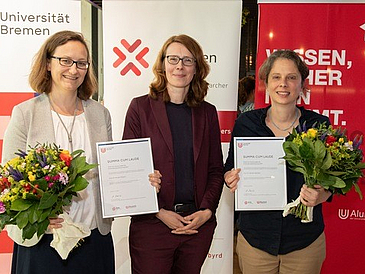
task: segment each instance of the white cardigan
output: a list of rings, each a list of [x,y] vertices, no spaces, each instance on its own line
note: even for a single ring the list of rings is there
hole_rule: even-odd
[[[55,137],[50,104],[47,94],[43,94],[31,99],[30,99],[15,106],[12,112],[11,119],[4,136],[3,143],[2,162],[3,164],[17,155],[13,154],[17,152],[19,148],[25,152],[30,146],[34,147],[37,143],[55,143]],[[107,141],[112,141],[112,135],[111,119],[109,111],[103,106],[94,100],[90,99],[86,101],[82,101],[88,129],[92,151],[92,163],[97,163],[96,148],[96,142]],[[110,232],[112,219],[102,219],[99,178],[95,178],[97,183],[93,189],[96,207],[96,221],[98,229],[101,234],[105,235]]]

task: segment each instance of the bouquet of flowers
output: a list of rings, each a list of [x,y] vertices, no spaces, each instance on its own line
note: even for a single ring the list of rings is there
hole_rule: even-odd
[[[357,183],[359,178],[363,176],[362,169],[365,169],[365,162],[362,162],[363,158],[362,150],[358,147],[362,144],[362,137],[357,136],[353,141],[349,140],[346,135],[346,130],[340,128],[336,129],[323,123],[306,130],[304,124],[302,130],[298,133],[295,128],[283,145],[285,154],[284,158],[288,163],[291,169],[304,175],[305,184],[309,187],[319,185],[335,194],[345,194],[354,188],[362,200],[362,193]],[[286,206],[283,213],[284,218],[289,214],[293,214],[304,222],[311,222],[313,218],[313,208],[303,205],[298,198]]]
[[[86,188],[88,184],[87,180],[82,176],[98,165],[86,163],[86,157],[82,155],[83,151],[79,150],[75,151],[71,154],[55,145],[39,144],[25,152],[19,149],[18,157],[14,158],[6,163],[4,167],[0,166],[0,232],[4,229],[5,225],[16,225],[22,232],[22,240],[32,239],[35,233],[39,239],[46,231],[49,224],[49,217],[56,217],[63,212],[63,207],[70,204],[73,196],[77,195],[77,192]]]

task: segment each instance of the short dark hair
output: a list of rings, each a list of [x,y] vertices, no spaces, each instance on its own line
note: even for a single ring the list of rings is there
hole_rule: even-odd
[[[209,73],[210,69],[205,58],[201,47],[196,40],[187,35],[182,34],[180,35],[172,36],[165,42],[159,52],[152,70],[155,76],[155,78],[150,85],[150,90],[149,94],[153,99],[157,99],[158,95],[162,93],[164,102],[169,102],[170,98],[167,89],[167,79],[165,74],[164,61],[167,48],[173,43],[180,43],[188,49],[196,60],[196,72],[190,84],[190,89],[186,97],[186,101],[189,106],[192,107],[199,105],[204,99],[207,93],[208,88],[208,84],[205,79]]]
[[[89,99],[93,93],[97,91],[97,82],[91,59],[89,50],[86,42],[82,33],[66,30],[55,33],[46,40],[37,53],[34,58],[31,70],[29,77],[29,83],[32,89],[38,93],[50,93],[51,91],[52,80],[50,72],[47,69],[47,65],[49,61],[50,56],[52,56],[56,49],[56,48],[65,44],[70,41],[77,41],[81,43],[85,46],[87,53],[87,59],[90,65],[86,74],[83,82],[78,89],[78,97],[83,100]]]
[[[282,58],[288,59],[293,61],[297,67],[300,74],[301,74],[302,86],[303,88],[305,85],[305,81],[309,74],[309,70],[307,66],[297,53],[291,50],[278,50],[274,52],[264,61],[264,62],[259,69],[259,79],[263,81],[267,84],[268,78],[268,76],[272,68],[274,63],[277,59]]]

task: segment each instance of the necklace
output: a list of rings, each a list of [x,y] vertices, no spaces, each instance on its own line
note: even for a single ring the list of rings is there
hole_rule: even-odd
[[[73,152],[72,134],[72,132],[74,125],[76,117],[77,112],[78,98],[79,97],[76,97],[75,108],[74,112],[73,117],[72,123],[70,131],[69,132],[61,117],[57,111],[55,109],[52,102],[51,98],[48,99],[50,99],[50,103],[52,108],[58,117],[61,123],[67,134],[69,145],[71,152]]]
[[[284,131],[285,132],[294,126],[295,123],[299,116],[299,111],[297,107],[296,109],[296,114],[295,118],[292,123],[288,127],[283,129],[276,125],[272,118],[271,117],[270,121],[275,127],[276,128],[281,131]],[[270,116],[268,112],[268,116],[270,119]],[[271,109],[269,110],[270,112],[271,114]]]

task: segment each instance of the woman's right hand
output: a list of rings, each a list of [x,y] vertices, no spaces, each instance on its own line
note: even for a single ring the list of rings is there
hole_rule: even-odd
[[[48,225],[48,229],[52,230],[53,229],[57,229],[62,227],[62,224],[61,223],[65,220],[62,218],[49,218],[50,224]]]
[[[224,178],[226,185],[230,188],[230,192],[232,192],[233,193],[237,188],[238,181],[240,180],[239,173],[242,170],[239,168],[235,169],[233,168],[232,170],[228,171],[224,174]]]
[[[187,220],[186,220],[180,215],[174,212],[175,211],[168,210],[161,208],[157,214],[156,213],[156,217],[172,230],[176,230],[178,228],[182,228],[186,225],[190,224],[192,222]],[[186,230],[184,234],[194,234],[198,233],[198,231],[193,229],[191,229],[187,231]]]

